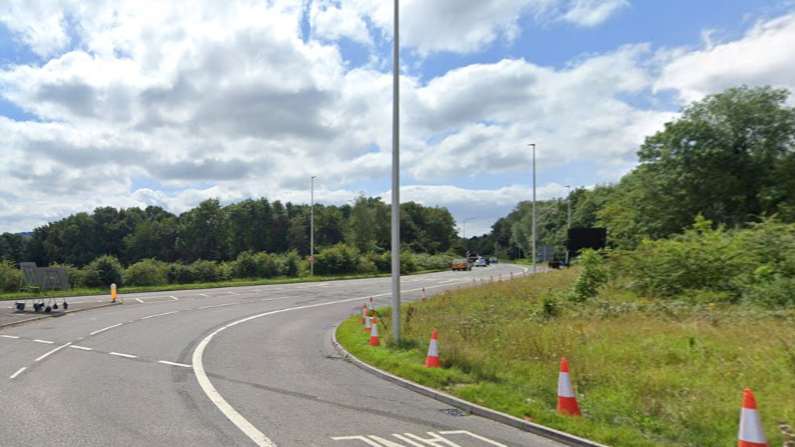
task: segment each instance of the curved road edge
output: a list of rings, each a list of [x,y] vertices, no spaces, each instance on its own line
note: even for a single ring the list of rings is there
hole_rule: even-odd
[[[477,405],[453,396],[399,377],[377,368],[362,361],[352,355],[337,341],[336,336],[338,325],[330,330],[331,344],[339,352],[343,359],[372,374],[382,379],[393,383],[410,390],[481,417],[497,422],[574,447],[609,447],[593,441],[524,420],[501,412]]]

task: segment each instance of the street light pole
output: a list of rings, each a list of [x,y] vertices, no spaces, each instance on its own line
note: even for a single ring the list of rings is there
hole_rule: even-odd
[[[532,143],[528,145],[532,147],[532,165],[533,187],[532,217],[532,267],[534,275],[537,271],[536,264],[536,247],[537,243],[536,220],[536,159],[535,155],[536,149],[536,144]]]
[[[569,259],[568,238],[568,234],[571,229],[571,186],[567,185],[565,186],[568,188],[567,205],[568,209],[567,214],[568,214],[567,221],[567,243],[565,261],[566,266],[570,265],[569,264]]]
[[[310,216],[311,214],[310,223],[310,275],[313,276],[314,274],[314,207],[313,190],[314,178],[317,176],[312,176],[310,180],[311,182],[311,195]]]
[[[475,219],[472,217],[468,218],[466,218],[463,222],[463,238],[465,241],[467,240],[466,235],[466,222],[467,222]]]
[[[393,108],[392,131],[392,189],[391,222],[392,231],[391,238],[392,290],[392,316],[393,338],[396,343],[400,342],[401,299],[400,294],[400,240],[399,163],[399,4],[398,0],[394,0],[394,27],[393,50]]]

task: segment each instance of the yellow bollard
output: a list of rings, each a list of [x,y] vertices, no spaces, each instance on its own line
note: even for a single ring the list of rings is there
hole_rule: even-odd
[[[117,294],[117,288],[115,283],[114,283],[112,284],[111,285],[111,294],[112,302],[114,303],[116,302]]]

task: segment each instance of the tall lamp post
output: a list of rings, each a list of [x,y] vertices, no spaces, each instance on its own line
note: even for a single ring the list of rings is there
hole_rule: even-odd
[[[392,176],[391,237],[392,295],[392,315],[393,337],[396,343],[400,343],[400,322],[401,316],[400,301],[400,239],[399,164],[399,4],[398,0],[394,0],[394,27],[393,50],[393,97],[392,142]]]
[[[475,220],[473,219],[475,218],[472,217],[464,219],[463,224],[463,238],[465,241],[467,240],[466,235],[466,223],[471,220]]]
[[[532,217],[532,268],[534,275],[537,271],[536,264],[536,249],[537,243],[536,220],[536,159],[535,155],[536,149],[536,144],[532,143],[528,145],[532,147],[532,166],[533,188]]]
[[[566,249],[565,262],[566,266],[570,265],[569,264],[568,234],[571,229],[571,186],[566,184],[566,188],[568,188],[567,203],[567,243]]]
[[[310,275],[313,276],[314,274],[314,208],[313,189],[314,179],[317,176],[312,176],[310,180],[311,184],[310,188],[311,192],[311,196],[310,215],[311,215],[310,222]]]

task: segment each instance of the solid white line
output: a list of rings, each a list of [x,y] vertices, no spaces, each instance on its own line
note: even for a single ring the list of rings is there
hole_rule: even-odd
[[[138,298],[135,298],[138,302],[143,303],[144,303],[144,301]]]
[[[18,339],[21,337],[17,336],[5,335],[0,335],[0,337],[14,339]]]
[[[46,344],[54,344],[54,342],[53,341],[49,341],[36,339],[32,341]]]
[[[11,376],[10,375],[9,379],[13,379],[17,377],[19,375],[24,371],[26,370],[26,367],[23,367],[21,368]]]
[[[84,347],[76,345],[73,345],[69,347],[72,348],[86,351],[90,351],[94,350],[92,348]]]
[[[133,358],[138,358],[137,356],[126,354],[114,352],[110,352],[109,354],[111,355],[135,359]]]
[[[205,309],[219,307],[232,305],[241,304],[239,303],[228,303],[224,304],[222,304],[207,306],[197,308],[199,309]]]
[[[110,329],[123,325],[125,323],[118,323],[120,324],[113,325],[99,330],[91,333],[88,335],[94,335]]]
[[[68,343],[52,350],[35,359],[36,362],[40,361],[52,354],[62,349],[71,345],[71,342]]]
[[[166,365],[182,367],[190,368],[193,366],[191,365],[190,365],[178,363],[166,361],[161,361],[163,360],[157,362]]]
[[[152,315],[145,317],[140,318],[140,320],[143,320],[156,317],[172,314],[181,312],[179,311],[174,311],[170,312]]]
[[[174,296],[170,296],[170,298],[172,298],[174,300],[178,300],[180,299]]]

